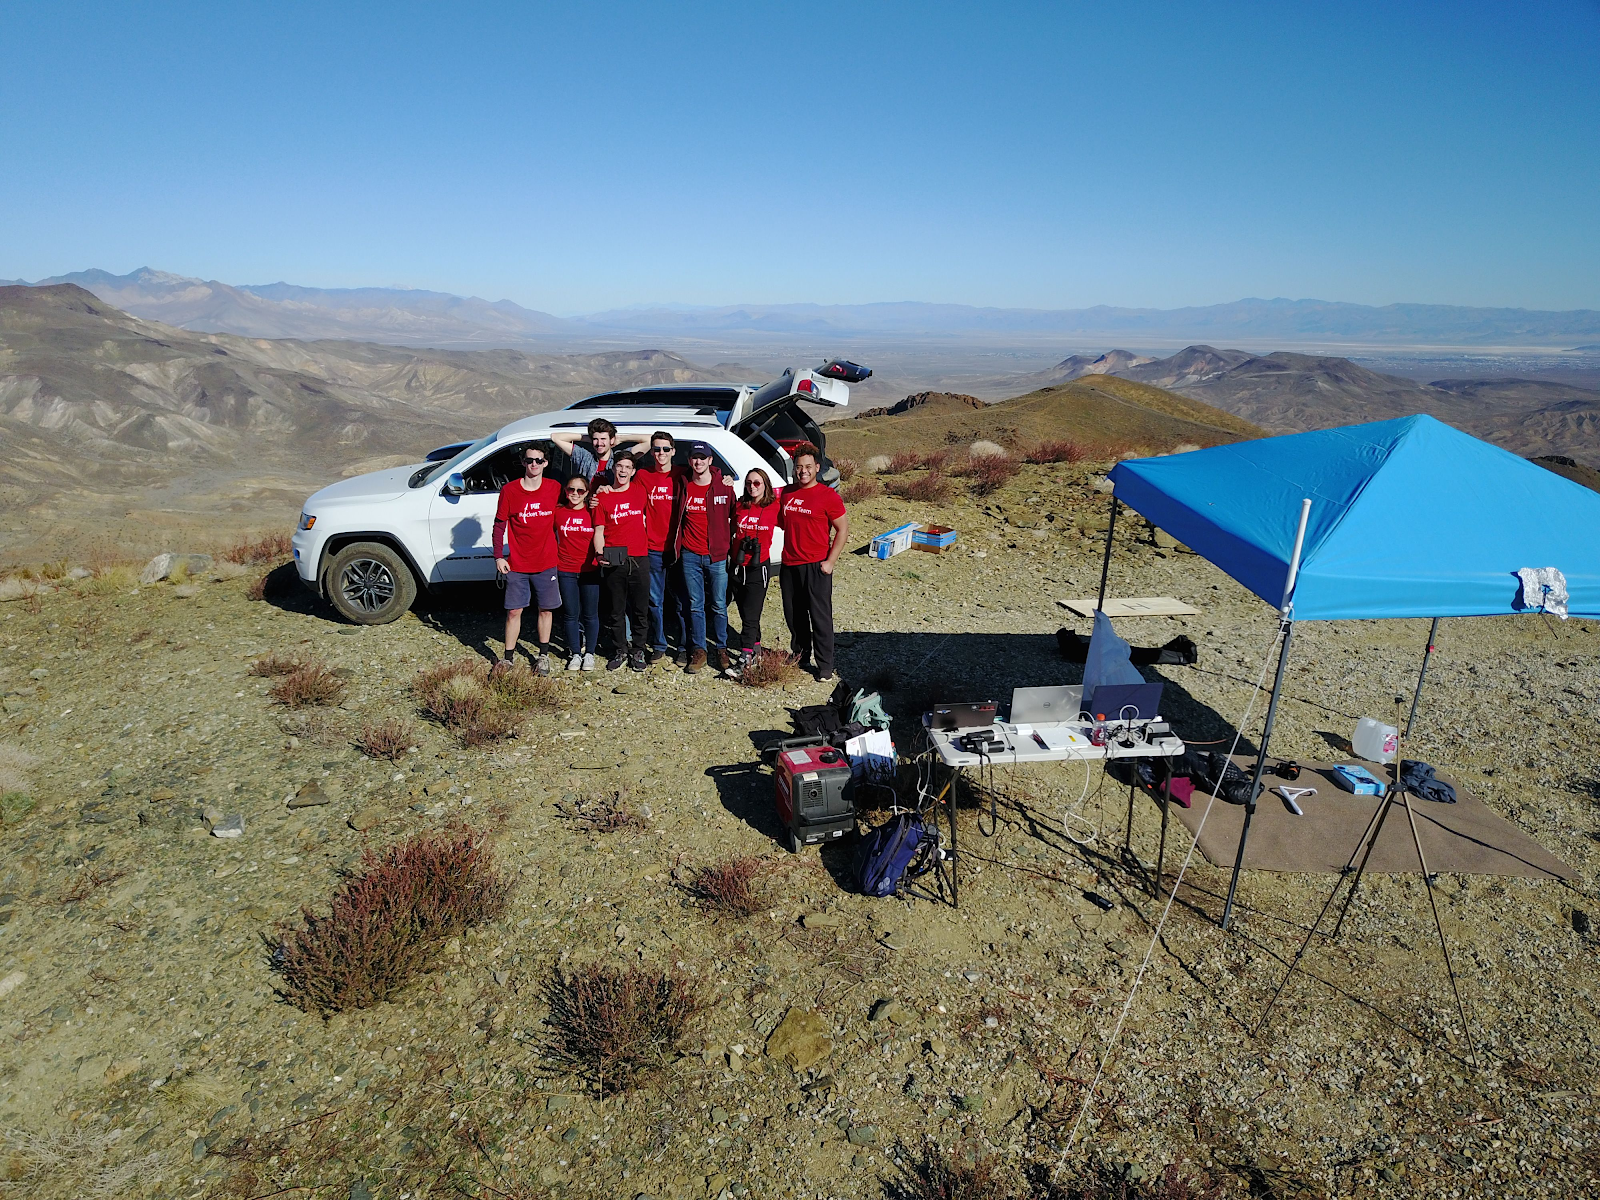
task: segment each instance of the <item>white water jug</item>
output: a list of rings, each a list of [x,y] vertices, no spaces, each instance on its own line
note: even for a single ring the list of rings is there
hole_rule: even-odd
[[[1363,717],[1358,721],[1351,740],[1355,756],[1369,762],[1387,763],[1394,760],[1398,747],[1398,729],[1370,717]]]

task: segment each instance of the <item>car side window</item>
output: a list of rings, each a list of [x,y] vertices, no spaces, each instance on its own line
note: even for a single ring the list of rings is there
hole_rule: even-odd
[[[464,474],[468,494],[498,493],[504,485],[521,476],[522,472],[521,459],[527,443],[519,443],[501,448],[472,466]]]

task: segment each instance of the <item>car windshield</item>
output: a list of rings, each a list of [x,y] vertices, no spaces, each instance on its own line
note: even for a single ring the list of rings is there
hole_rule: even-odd
[[[457,470],[459,465],[476,454],[495,440],[495,435],[491,434],[474,442],[446,461],[426,466],[414,473],[409,482],[411,488],[423,487]]]

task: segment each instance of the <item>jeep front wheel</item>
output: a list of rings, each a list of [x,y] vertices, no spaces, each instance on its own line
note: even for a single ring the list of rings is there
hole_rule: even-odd
[[[375,625],[393,622],[409,609],[417,596],[417,583],[405,560],[390,548],[380,543],[358,542],[342,548],[330,562],[325,578],[327,598],[342,616],[356,624]]]

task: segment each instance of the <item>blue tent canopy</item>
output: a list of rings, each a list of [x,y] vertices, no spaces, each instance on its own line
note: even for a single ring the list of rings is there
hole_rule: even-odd
[[[1275,607],[1282,599],[1303,499],[1312,501],[1292,607],[1296,620],[1497,615],[1521,611],[1520,568],[1557,567],[1566,578],[1572,615],[1600,616],[1600,494],[1425,415],[1249,441],[1179,455],[1122,462],[1110,474],[1116,497]]]

